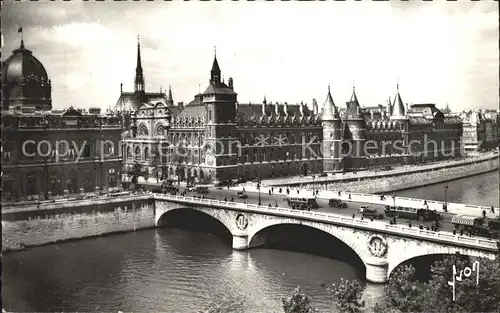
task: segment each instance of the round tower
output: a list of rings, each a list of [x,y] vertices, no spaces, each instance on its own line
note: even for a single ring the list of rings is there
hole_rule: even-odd
[[[341,120],[339,116],[337,108],[334,103],[330,90],[330,86],[328,86],[328,91],[327,98],[324,105],[323,113],[321,117],[323,132],[323,172],[340,172],[341,170],[340,146],[341,140]]]

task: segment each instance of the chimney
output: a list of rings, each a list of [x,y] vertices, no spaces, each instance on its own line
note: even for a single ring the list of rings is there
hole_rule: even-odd
[[[316,99],[313,98],[312,103],[313,101],[313,111],[314,115],[318,115],[318,105]]]
[[[231,76],[228,81],[228,86],[232,91],[233,89],[233,79]]]

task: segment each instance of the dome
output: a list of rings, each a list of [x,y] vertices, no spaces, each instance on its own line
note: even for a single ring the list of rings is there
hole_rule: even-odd
[[[21,48],[14,50],[12,55],[4,62],[2,70],[2,81],[6,82],[20,82],[23,78],[31,76],[32,77],[37,77],[38,79],[47,81],[48,77],[47,73],[44,67],[41,62],[32,55],[32,51],[25,49],[23,42],[21,42]]]
[[[35,110],[51,110],[52,106],[51,95],[51,84],[46,71],[42,63],[33,56],[31,51],[26,49],[22,41],[19,49],[14,50],[12,55],[2,62],[2,110],[17,109],[26,107],[35,108]]]

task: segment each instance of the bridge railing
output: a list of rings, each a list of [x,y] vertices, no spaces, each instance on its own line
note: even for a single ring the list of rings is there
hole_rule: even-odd
[[[442,231],[436,232],[403,225],[392,225],[379,221],[371,221],[352,218],[332,213],[314,212],[299,210],[295,210],[288,208],[262,206],[251,204],[240,203],[190,197],[174,196],[163,194],[155,194],[153,198],[174,201],[178,201],[195,204],[201,203],[231,209],[235,209],[247,211],[260,212],[267,214],[275,214],[288,217],[297,218],[307,218],[322,222],[334,222],[337,224],[351,226],[373,230],[383,231],[401,235],[410,235],[413,237],[433,240],[437,239],[445,242],[471,245],[491,249],[497,249],[497,241],[484,238],[473,238],[465,236],[455,235],[446,231]]]
[[[385,199],[381,200],[381,195],[372,194],[354,193],[341,191],[339,196],[339,191],[323,190],[319,190],[319,192],[316,196],[320,199],[338,199],[344,201],[365,203],[381,205],[392,205],[415,208],[417,209],[426,208],[439,212],[443,212],[443,205],[446,204],[448,213],[461,214],[466,214],[481,217],[483,216],[482,210],[486,211],[487,218],[497,218],[500,214],[500,208],[494,208],[495,213],[491,213],[491,207],[477,205],[465,204],[431,200],[410,198],[406,197],[400,197],[396,196],[394,200],[393,195],[385,195]],[[313,195],[313,189],[299,188],[290,188],[290,195],[297,195],[297,190],[299,191],[298,195]],[[282,195],[286,195],[286,188],[281,187],[283,192],[279,193],[279,187],[273,187],[274,191],[273,194]],[[244,186],[245,190],[251,192],[258,192],[258,189],[254,186]],[[266,187],[261,187],[260,192],[268,193],[270,188]],[[242,191],[244,187],[240,187]]]

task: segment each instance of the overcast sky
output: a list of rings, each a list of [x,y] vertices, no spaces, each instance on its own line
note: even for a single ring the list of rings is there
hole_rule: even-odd
[[[448,2],[437,0],[431,2],[322,2],[165,2],[38,2],[2,3],[2,30],[4,37],[2,61],[20,44],[19,26],[23,26],[25,44],[44,65],[53,84],[52,99],[54,108],[99,106],[105,108],[116,104],[122,82],[126,91],[132,91],[135,71],[137,34],[141,37],[142,57],[147,92],[158,91],[171,85],[175,101],[189,102],[201,87],[202,91],[206,88],[216,45],[218,61],[225,80],[232,76],[239,102],[260,102],[265,95],[268,101],[294,103],[302,101],[309,103],[315,97],[322,106],[330,83],[334,101],[341,106],[350,98],[354,81],[359,101],[363,106],[384,103],[394,95],[398,80],[403,101],[411,103],[432,102],[443,108],[448,102],[453,111],[480,108],[499,108],[498,3],[493,1]]]

